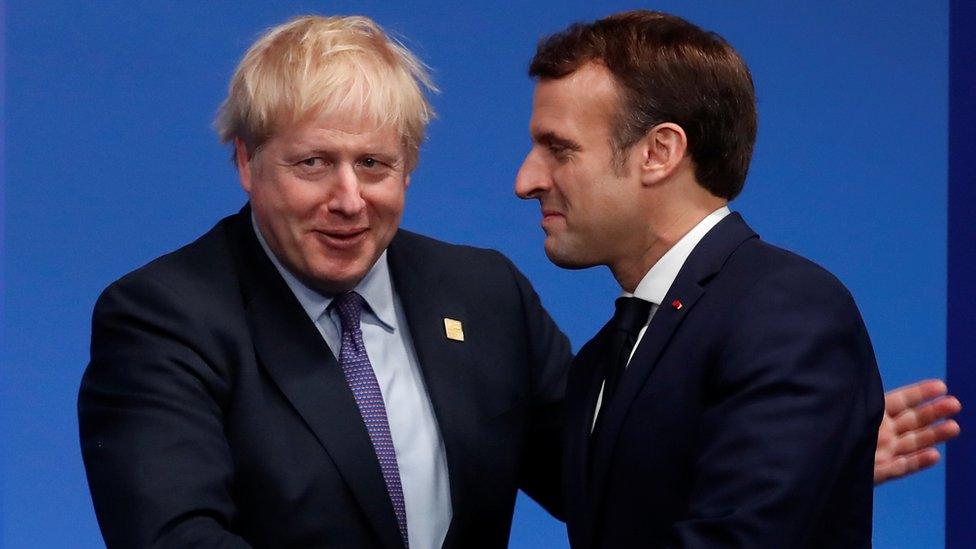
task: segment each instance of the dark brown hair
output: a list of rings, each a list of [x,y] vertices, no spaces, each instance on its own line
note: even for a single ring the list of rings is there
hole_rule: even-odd
[[[529,76],[540,79],[559,79],[574,72],[587,63],[593,62],[603,64],[613,76],[621,94],[620,109],[611,131],[615,156],[635,143],[657,124],[671,122],[681,126],[686,134],[698,182],[714,195],[731,200],[742,190],[751,158],[757,127],[754,86],[747,66],[735,50],[720,36],[702,29],[678,17],[658,12],[638,10],[618,14],[590,23],[577,23],[563,31],[541,40],[529,68]]]

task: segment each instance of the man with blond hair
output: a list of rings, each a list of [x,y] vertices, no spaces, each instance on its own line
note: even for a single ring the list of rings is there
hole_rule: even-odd
[[[224,219],[197,241],[122,278],[104,291],[94,311],[91,361],[80,388],[79,417],[83,454],[98,519],[108,546],[503,547],[507,544],[516,490],[521,488],[559,517],[560,408],[570,348],[521,274],[499,253],[445,244],[398,229],[405,194],[431,112],[423,90],[433,88],[421,63],[366,17],[302,17],[270,30],[250,48],[237,69],[216,123],[222,140],[232,146],[241,184],[251,200],[240,213]],[[926,385],[905,392],[899,422],[891,421],[878,470],[892,477],[918,466],[907,438],[939,414],[911,421],[917,404],[937,391]]]
[[[216,123],[222,140],[232,144],[241,184],[251,200],[241,212],[225,219],[199,240],[122,278],[103,293],[94,310],[91,359],[80,390],[79,413],[82,448],[97,516],[107,545],[115,547],[167,546],[502,547],[507,544],[517,488],[558,514],[559,410],[570,349],[525,278],[499,253],[446,244],[398,229],[406,190],[431,111],[422,89],[431,86],[422,64],[366,17],[302,17],[269,31],[251,47],[237,69]]]

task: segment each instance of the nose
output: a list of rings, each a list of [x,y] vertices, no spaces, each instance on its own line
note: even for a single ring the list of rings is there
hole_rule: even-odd
[[[521,166],[516,176],[515,183],[515,194],[523,199],[539,198],[549,187],[549,176],[548,171],[545,165],[533,149],[528,153]]]
[[[339,214],[348,217],[354,217],[360,214],[366,206],[360,191],[360,182],[353,166],[341,164],[336,171],[336,179],[332,188],[331,196],[328,202],[328,208],[330,212]]]

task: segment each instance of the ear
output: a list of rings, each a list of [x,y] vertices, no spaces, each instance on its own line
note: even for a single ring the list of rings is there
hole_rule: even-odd
[[[408,188],[410,184],[411,177],[410,175],[406,175],[404,179],[404,188]]]
[[[679,125],[669,122],[656,125],[649,130],[642,143],[641,152],[641,177],[643,185],[652,185],[671,178],[681,167],[691,165],[684,161],[686,156],[688,144],[685,132]]]
[[[250,194],[252,182],[251,175],[251,157],[244,142],[239,138],[235,138],[234,142],[235,150],[235,158],[241,186],[246,193]]]

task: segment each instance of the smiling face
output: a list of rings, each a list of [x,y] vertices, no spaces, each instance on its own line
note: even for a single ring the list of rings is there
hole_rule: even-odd
[[[530,129],[533,145],[517,174],[515,192],[523,199],[538,198],[542,211],[542,227],[546,234],[545,251],[550,260],[561,267],[582,268],[598,265],[613,265],[635,251],[634,238],[642,235],[642,202],[639,198],[640,187],[639,162],[631,151],[623,151],[621,159],[615,160],[611,143],[611,126],[618,102],[618,93],[609,72],[602,65],[588,64],[568,76],[557,79],[543,79],[536,85]]]
[[[242,186],[247,193],[260,231],[277,258],[294,274],[308,285],[329,293],[337,293],[351,289],[363,278],[386,248],[398,229],[409,179],[405,169],[405,153],[399,132],[389,126],[377,128],[363,122],[361,117],[335,115],[296,124],[278,131],[249,157],[243,143],[237,142],[238,169]]]

